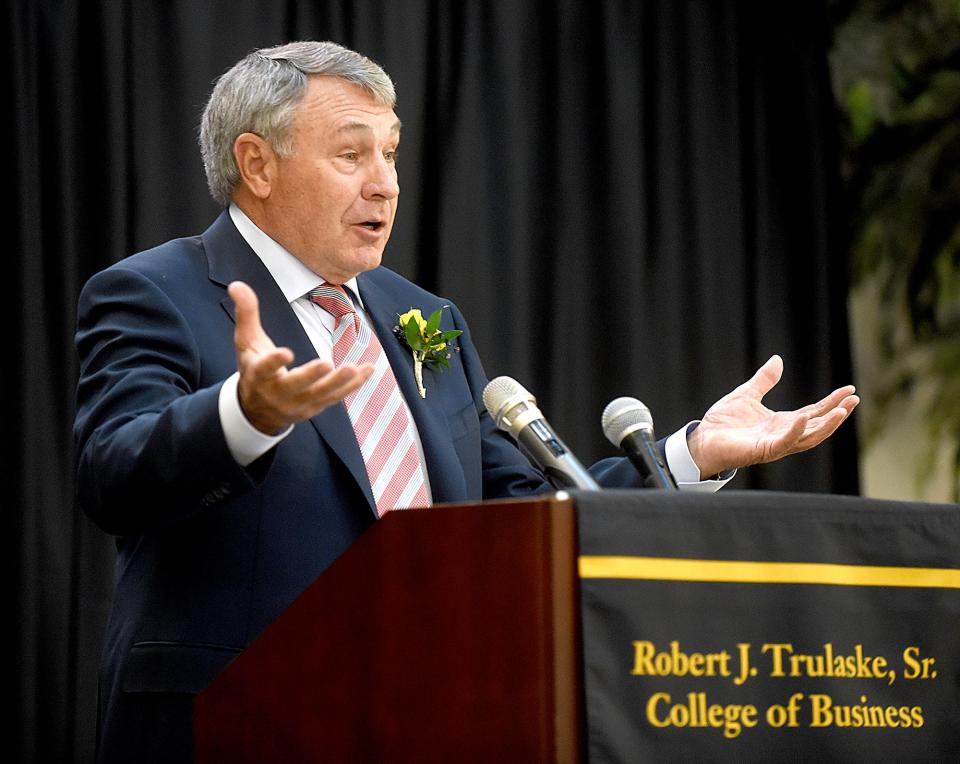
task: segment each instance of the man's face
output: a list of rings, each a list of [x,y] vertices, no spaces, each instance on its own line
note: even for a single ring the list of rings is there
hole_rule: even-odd
[[[366,90],[333,76],[310,76],[306,94],[298,106],[292,124],[293,154],[277,161],[277,174],[267,204],[271,235],[313,271],[331,283],[342,283],[360,273],[378,267],[393,224],[399,193],[396,159],[401,124],[392,109],[376,102]]]

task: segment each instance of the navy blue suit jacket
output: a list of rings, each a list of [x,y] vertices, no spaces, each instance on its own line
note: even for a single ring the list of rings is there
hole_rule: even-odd
[[[119,539],[115,599],[107,634],[100,679],[100,757],[109,760],[146,756],[147,748],[159,758],[189,756],[189,699],[200,690],[374,521],[373,499],[364,466],[345,408],[339,404],[296,426],[284,441],[245,469],[229,453],[219,420],[218,397],[222,382],[236,370],[233,308],[225,286],[236,279],[247,282],[259,296],[262,325],[277,345],[291,347],[299,364],[317,355],[279,287],[224,212],[202,236],[176,240],[124,260],[89,280],[80,298],[77,340],[81,363],[76,426],[79,497],[85,513]],[[543,477],[493,424],[481,401],[486,379],[463,317],[454,305],[444,312],[444,328],[464,330],[448,371],[424,370],[427,399],[416,393],[412,357],[391,331],[399,314],[417,306],[427,314],[447,303],[383,267],[358,276],[358,290],[412,413],[422,441],[434,502],[457,502],[527,494],[548,489]],[[636,474],[625,460],[609,460],[595,471],[607,483],[638,486]]]

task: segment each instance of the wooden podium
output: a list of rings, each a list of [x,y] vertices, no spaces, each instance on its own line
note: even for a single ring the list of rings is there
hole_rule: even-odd
[[[583,704],[578,621],[575,512],[572,500],[542,499],[440,507],[388,514],[347,551],[196,699],[193,713],[196,762],[333,761],[493,761],[507,751],[522,761],[574,761],[583,759]]]
[[[644,491],[573,492],[573,499],[546,498],[391,513],[375,525],[313,584],[196,699],[194,717],[197,762],[329,761],[744,761],[960,761],[960,512],[957,507],[875,501],[851,497],[735,491],[706,495]]]

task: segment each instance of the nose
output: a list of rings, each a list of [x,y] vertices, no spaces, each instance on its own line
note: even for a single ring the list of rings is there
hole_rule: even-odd
[[[385,157],[380,156],[371,163],[368,177],[364,184],[362,193],[365,199],[375,199],[380,198],[390,200],[396,198],[399,194],[399,185],[395,163],[386,159]]]

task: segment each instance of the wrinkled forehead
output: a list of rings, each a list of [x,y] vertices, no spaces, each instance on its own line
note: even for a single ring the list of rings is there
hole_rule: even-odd
[[[333,132],[338,135],[363,137],[380,135],[380,137],[394,137],[398,140],[401,129],[401,123],[394,113],[384,119],[376,119],[372,121],[347,117],[332,126]]]
[[[331,123],[338,123],[345,120],[363,123],[379,122],[392,130],[399,122],[392,106],[379,100],[366,88],[338,77],[326,76],[311,76],[304,94],[297,107],[297,111],[313,118],[320,118]]]

